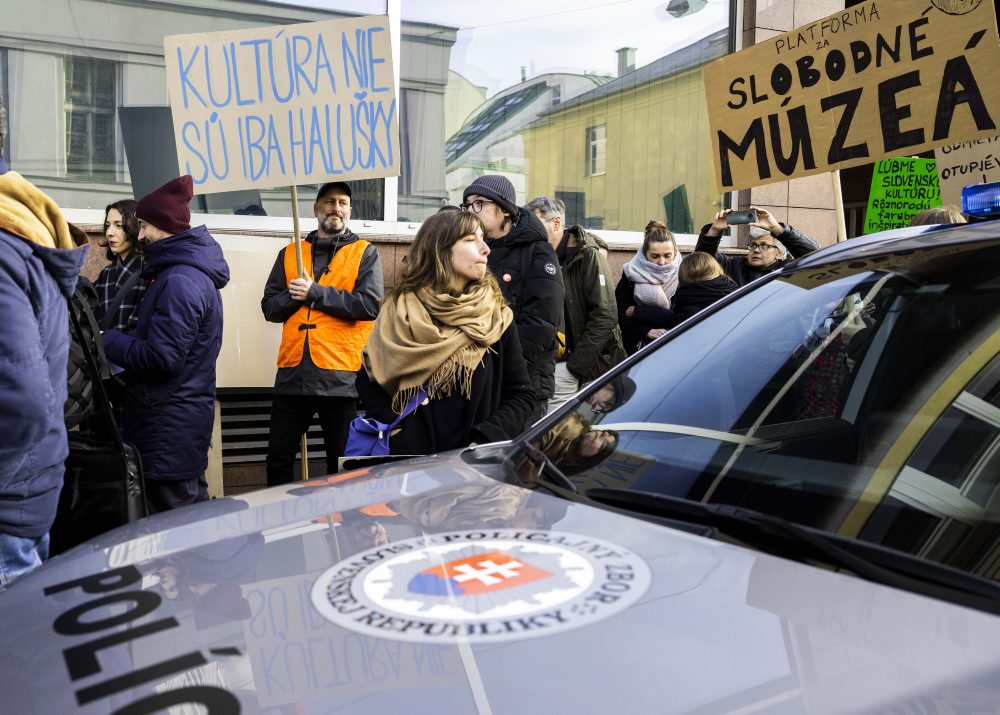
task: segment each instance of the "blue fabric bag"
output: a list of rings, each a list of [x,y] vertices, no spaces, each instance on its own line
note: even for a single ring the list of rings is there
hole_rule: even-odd
[[[427,398],[427,393],[421,389],[407,404],[402,413],[390,423],[383,423],[366,416],[358,416],[350,423],[348,437],[344,457],[385,456],[390,453],[389,441],[390,433]]]

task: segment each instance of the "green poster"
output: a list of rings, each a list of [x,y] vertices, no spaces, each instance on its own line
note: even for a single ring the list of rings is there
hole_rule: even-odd
[[[864,229],[865,234],[907,226],[911,218],[922,210],[942,205],[935,160],[916,158],[898,158],[878,161],[875,165]]]

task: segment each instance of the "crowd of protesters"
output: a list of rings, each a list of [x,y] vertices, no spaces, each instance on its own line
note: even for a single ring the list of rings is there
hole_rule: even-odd
[[[501,175],[485,175],[464,189],[462,205],[446,207],[422,223],[391,291],[385,296],[383,270],[375,247],[351,231],[352,190],[344,181],[321,186],[313,204],[318,227],[305,237],[300,258],[291,245],[278,253],[262,293],[263,318],[281,325],[267,458],[267,485],[290,483],[300,442],[317,414],[323,429],[329,473],[335,472],[357,412],[394,425],[389,444],[392,454],[424,454],[512,438],[647,343],[740,286],[818,247],[813,241],[758,207],[746,256],[718,253],[728,211],[721,211],[700,233],[695,252],[683,259],[668,225],[652,220],[645,229],[642,245],[614,284],[605,242],[581,226],[568,224],[564,202],[542,195],[519,207],[513,184]],[[221,248],[204,226],[191,226],[192,178],[181,175],[137,200],[116,200],[105,209],[103,246],[108,263],[96,281],[96,312],[105,354],[114,371],[106,390],[125,438],[141,455],[150,512],[159,512],[208,499],[206,472],[215,412],[215,368],[222,341],[223,307],[220,292],[231,276]],[[0,459],[0,588],[44,560],[67,453],[67,433],[61,414],[66,397],[67,297],[73,292],[86,250],[86,236],[67,222],[54,202],[23,178],[0,163],[0,301],[5,313],[1,378],[12,388],[0,391],[5,440]],[[595,429],[582,417],[556,436],[570,460],[583,465],[615,448],[617,434]],[[635,384],[619,375],[591,395],[587,402],[596,416],[629,399]]]

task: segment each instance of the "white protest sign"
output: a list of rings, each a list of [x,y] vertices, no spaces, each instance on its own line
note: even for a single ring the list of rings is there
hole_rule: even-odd
[[[961,192],[963,187],[974,184],[1000,181],[1000,136],[938,147],[935,151],[942,200],[944,204],[961,206]]]
[[[317,183],[332,179],[364,179],[398,175],[400,163],[397,103],[387,15],[167,37],[164,41],[166,67],[180,171],[193,176],[196,194]]]

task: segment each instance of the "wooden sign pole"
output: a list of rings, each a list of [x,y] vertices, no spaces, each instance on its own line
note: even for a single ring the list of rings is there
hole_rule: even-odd
[[[302,257],[302,246],[301,242],[297,187],[294,185],[290,186],[291,195],[293,226],[293,236],[297,270],[298,276],[303,279],[305,276]],[[303,480],[308,480],[308,461],[307,440],[308,426],[307,431],[302,435],[300,444],[301,458],[301,476]]]

